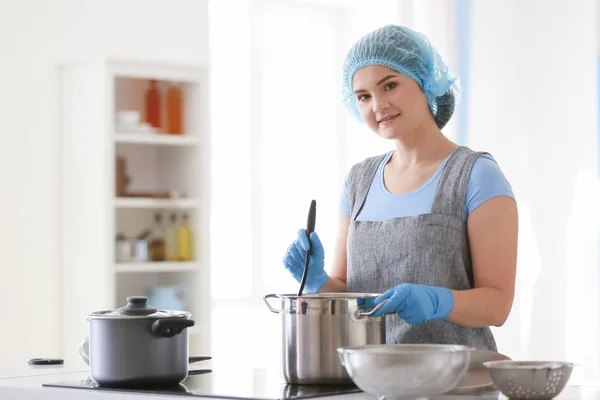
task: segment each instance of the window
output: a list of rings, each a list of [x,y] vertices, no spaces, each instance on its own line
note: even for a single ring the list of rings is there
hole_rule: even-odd
[[[346,50],[361,35],[385,23],[393,23],[398,15],[394,0],[381,1],[388,9],[369,7],[366,2],[301,0],[293,1],[238,1],[210,3],[211,38],[211,164],[212,168],[211,235],[211,288],[213,300],[213,325],[218,335],[213,335],[213,348],[228,348],[227,354],[234,353],[236,344],[243,347],[252,342],[257,354],[252,361],[255,366],[257,361],[269,365],[279,356],[280,326],[280,318],[267,310],[261,299],[266,293],[294,293],[300,286],[283,267],[282,260],[287,246],[294,240],[297,230],[305,226],[310,200],[317,200],[316,228],[325,246],[327,269],[331,260],[337,227],[338,205],[344,178],[351,164],[367,156],[386,151],[393,145],[382,140],[352,119],[340,101],[341,69]]]
[[[337,199],[340,193],[338,140],[336,127],[339,119],[339,64],[336,32],[339,28],[336,11],[302,6],[264,4],[256,10],[254,22],[256,31],[253,55],[255,59],[256,77],[253,81],[252,116],[256,118],[252,135],[254,209],[255,215],[253,232],[260,241],[258,245],[261,282],[268,291],[297,290],[297,284],[283,267],[281,261],[286,248],[294,238],[297,230],[306,225],[306,218],[311,198],[317,201],[317,230],[325,246],[333,244],[337,217]]]

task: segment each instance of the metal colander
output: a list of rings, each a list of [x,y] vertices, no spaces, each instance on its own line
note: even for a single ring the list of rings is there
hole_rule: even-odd
[[[556,397],[565,387],[570,377],[574,364],[565,362],[523,361],[501,360],[503,361],[495,361],[485,362],[484,366],[490,370],[490,374],[494,383],[500,392],[511,399],[547,400]]]

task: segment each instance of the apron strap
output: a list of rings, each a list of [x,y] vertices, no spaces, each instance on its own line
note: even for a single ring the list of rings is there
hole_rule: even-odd
[[[439,214],[452,215],[462,219],[463,217],[467,187],[471,171],[474,163],[479,156],[486,153],[474,151],[465,146],[459,146],[450,157],[445,165],[439,180],[433,202],[431,212]]]
[[[348,197],[351,213],[351,220],[355,220],[363,205],[369,190],[370,186],[378,167],[388,153],[368,158],[352,166],[348,176],[348,185],[347,189],[348,193]]]

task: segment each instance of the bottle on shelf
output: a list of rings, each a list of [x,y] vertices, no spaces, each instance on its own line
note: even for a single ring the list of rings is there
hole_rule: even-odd
[[[149,85],[145,97],[146,121],[154,128],[160,131],[161,125],[161,96],[157,86],[157,81],[153,79],[149,81]]]
[[[178,253],[177,230],[177,217],[175,213],[170,214],[170,220],[165,231],[165,241],[166,261],[178,261]]]
[[[178,230],[177,240],[178,244],[178,255],[180,261],[193,261],[193,247],[192,232],[190,227],[188,223],[188,214],[184,213],[182,216],[182,222]]]
[[[154,217],[155,222],[151,230],[150,240],[149,244],[150,250],[150,261],[165,261],[165,242],[164,231],[162,225],[162,218],[161,214],[157,212]]]
[[[166,105],[167,111],[166,115],[167,119],[167,123],[166,132],[170,134],[177,134],[179,135],[183,133],[183,102],[181,86],[176,83],[171,83],[168,89],[166,97],[167,97]]]

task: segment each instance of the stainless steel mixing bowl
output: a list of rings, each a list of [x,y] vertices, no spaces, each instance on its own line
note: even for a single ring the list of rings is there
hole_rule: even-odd
[[[338,353],[342,364],[355,384],[366,393],[377,396],[395,397],[412,396],[431,396],[446,393],[455,387],[466,372],[470,358],[470,348],[460,345],[422,344],[380,344],[338,348]]]
[[[494,383],[500,392],[511,399],[547,400],[556,397],[565,387],[570,377],[574,364],[566,362],[540,361],[522,361],[504,360],[486,362],[482,364],[490,370],[490,374]]]

